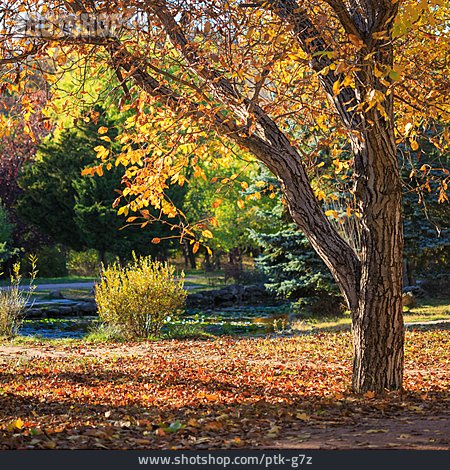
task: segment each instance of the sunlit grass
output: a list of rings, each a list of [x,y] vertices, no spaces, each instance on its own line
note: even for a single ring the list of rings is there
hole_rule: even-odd
[[[420,299],[417,307],[412,308],[404,307],[404,319],[405,323],[413,323],[430,322],[444,320],[450,320],[450,299]],[[294,331],[307,331],[317,329],[347,329],[351,324],[351,317],[348,311],[344,316],[338,317],[307,318],[294,321],[292,327]]]

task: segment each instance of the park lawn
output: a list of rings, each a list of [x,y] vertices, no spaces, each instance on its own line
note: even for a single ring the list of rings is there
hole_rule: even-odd
[[[411,308],[404,307],[404,321],[406,324],[411,323],[422,323],[440,321],[446,321],[450,320],[450,298],[427,298],[425,299],[420,299],[417,307]],[[341,317],[319,317],[306,319],[302,321],[296,321],[293,326],[294,330],[301,331],[329,329],[349,328],[351,324],[351,317],[349,311]]]
[[[0,345],[0,449],[32,448],[45,449],[88,448],[110,449],[275,447],[369,448],[374,447],[432,449],[448,448],[445,414],[448,404],[450,332],[445,330],[406,332],[406,367],[403,393],[392,392],[383,397],[375,397],[370,393],[358,398],[350,393],[352,346],[350,332],[335,332],[275,338],[240,338],[222,337],[206,341],[173,340],[150,342],[88,344],[82,341],[35,341],[19,346],[3,340]]]

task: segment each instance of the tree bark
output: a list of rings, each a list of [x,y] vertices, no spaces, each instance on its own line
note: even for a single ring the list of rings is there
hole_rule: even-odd
[[[401,187],[393,137],[388,125],[384,130],[375,127],[367,136],[367,143],[361,151],[366,154],[361,158],[370,163],[371,169],[365,179],[361,203],[363,207],[362,228],[361,275],[357,309],[352,309],[352,318],[354,350],[353,373],[353,388],[356,392],[379,391],[401,388],[403,376],[403,356],[404,334],[402,307],[402,259],[403,239],[401,205]]]

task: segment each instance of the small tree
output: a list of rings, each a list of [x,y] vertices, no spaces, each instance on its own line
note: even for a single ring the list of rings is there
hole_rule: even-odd
[[[21,216],[33,223],[55,241],[75,250],[95,249],[99,252],[102,262],[105,263],[105,254],[109,252],[123,260],[131,259],[132,250],[142,254],[151,254],[167,258],[169,243],[163,243],[157,246],[151,244],[152,239],[170,233],[160,224],[155,224],[145,231],[136,226],[124,228],[125,220],[118,216],[113,204],[121,187],[122,173],[121,169],[115,167],[103,176],[82,176],[83,169],[95,161],[95,147],[103,143],[102,136],[96,131],[100,127],[111,129],[108,138],[114,138],[115,123],[104,116],[103,110],[98,107],[86,115],[97,117],[86,123],[83,119],[79,119],[75,127],[65,130],[59,135],[51,135],[39,146],[36,160],[24,166],[19,183],[22,189],[18,204],[18,209]]]

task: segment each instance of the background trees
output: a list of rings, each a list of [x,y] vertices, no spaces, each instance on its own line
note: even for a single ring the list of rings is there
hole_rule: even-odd
[[[144,231],[135,226],[124,228],[124,221],[113,207],[113,203],[121,186],[122,172],[118,167],[110,170],[103,176],[82,176],[82,170],[95,160],[95,147],[103,143],[102,136],[97,133],[98,127],[112,128],[109,134],[113,137],[114,123],[96,109],[90,113],[97,119],[86,122],[80,118],[74,128],[66,129],[56,136],[47,139],[39,146],[36,160],[25,166],[20,179],[21,194],[18,205],[20,215],[37,226],[54,241],[75,250],[94,249],[99,252],[102,261],[106,263],[106,252],[123,260],[130,259],[133,251],[140,254],[152,254],[161,258],[166,257],[171,243],[164,242],[157,247],[150,241],[157,236],[162,237],[168,234],[161,223],[152,225],[151,229]]]
[[[12,244],[12,237],[14,226],[9,222],[7,213],[1,204],[0,207],[0,268],[3,263],[11,258],[14,254],[14,250]]]

